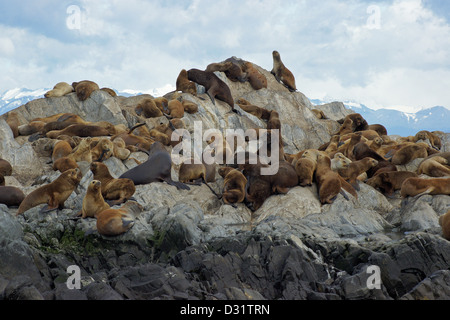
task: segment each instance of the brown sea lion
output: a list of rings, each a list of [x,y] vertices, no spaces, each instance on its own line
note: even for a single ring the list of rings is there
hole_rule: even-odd
[[[310,110],[314,113],[318,120],[319,119],[325,119],[323,120],[329,119],[322,110],[316,109],[315,109]]]
[[[262,108],[252,104],[248,101],[242,98],[239,98],[236,102],[239,106],[242,109],[246,112],[251,114],[261,119],[269,120],[270,118],[270,111],[264,108]]]
[[[188,72],[184,69],[182,69],[179,74],[176,81],[176,91],[181,91],[181,92],[190,94],[194,96],[197,96],[197,88],[195,83],[189,80],[188,76]]]
[[[368,126],[369,131],[370,130],[373,130],[377,132],[378,133],[380,137],[388,135],[386,127],[380,124],[372,124]]]
[[[240,203],[244,202],[246,194],[246,190],[247,180],[243,174],[238,170],[231,167],[223,167],[218,170],[219,175],[224,178],[224,184],[222,196],[224,203],[231,205],[235,205],[236,203]]]
[[[435,195],[441,194],[444,195],[450,195],[450,178],[432,178],[428,179],[418,178],[408,178],[403,182],[401,189],[401,194],[402,198],[411,197],[419,197],[426,194]]]
[[[12,174],[13,169],[11,165],[7,160],[3,159],[0,158],[0,174],[4,176],[11,176]]]
[[[79,168],[79,167],[76,161],[66,156],[67,157],[63,157],[59,158],[53,162],[52,168],[54,171],[58,171],[58,169],[61,173],[71,169]]]
[[[259,90],[263,88],[267,88],[268,83],[267,82],[267,78],[261,73],[256,69],[252,63],[247,61],[243,63],[243,70],[247,75],[247,80],[250,84],[254,90]]]
[[[47,212],[56,209],[61,209],[64,207],[64,203],[76,188],[80,182],[82,177],[81,171],[78,169],[70,169],[60,174],[58,178],[52,182],[38,188],[27,195],[19,207],[17,215],[23,214],[26,211],[41,204],[48,203],[40,212]]]
[[[117,94],[113,89],[105,87],[104,87],[99,90],[106,92],[112,97],[116,97],[117,95]]]
[[[119,178],[127,178],[132,180],[135,185],[149,184],[155,182],[166,182],[170,185],[176,186],[179,189],[189,190],[190,189],[186,184],[175,181],[172,180],[171,175],[172,162],[170,153],[165,149],[162,143],[158,142],[154,142],[150,147],[148,160],[122,174]]]
[[[95,144],[91,142],[91,155],[93,160],[98,161],[104,161],[108,159],[112,156],[113,156],[114,148],[114,143],[108,138],[102,138],[97,142]]]
[[[445,158],[438,156],[436,156],[425,160],[421,162],[417,170],[417,172],[419,175],[423,174],[427,175],[431,177],[441,177],[450,176],[450,167],[448,167],[449,162]]]
[[[173,120],[173,118],[177,118],[178,119],[183,118],[184,114],[184,107],[182,103],[177,99],[173,99],[168,102],[169,117],[170,116]]]
[[[129,201],[120,208],[116,209],[111,208],[98,213],[97,216],[96,227],[99,234],[106,236],[117,236],[122,234],[126,232],[134,225],[135,219],[143,210],[143,207],[138,203],[134,201]]]
[[[54,86],[52,90],[50,90],[44,94],[45,99],[46,98],[55,97],[61,97],[65,95],[73,92],[74,90],[73,86],[65,82],[59,82]]]
[[[229,79],[234,82],[245,82],[247,79],[245,71],[244,73],[243,71],[239,65],[230,61],[225,61],[223,62],[217,63],[213,63],[209,64],[205,70],[205,71],[210,72],[214,72],[218,71],[220,72],[224,72],[228,79]]]
[[[13,134],[14,139],[15,138],[19,136],[19,130],[20,122],[18,114],[14,111],[11,111],[7,113],[6,117],[6,121],[9,127],[10,127]]]
[[[439,223],[442,229],[442,234],[445,239],[450,241],[450,210],[445,214],[439,217]]]
[[[297,90],[295,82],[295,78],[291,71],[287,68],[286,68],[281,59],[280,55],[278,51],[274,51],[272,52],[273,60],[273,68],[271,72],[275,77],[277,81],[282,83],[292,92],[296,91]]]
[[[428,157],[428,153],[426,147],[417,143],[415,144],[406,146],[398,150],[393,156],[391,160],[391,163],[397,165],[404,165],[410,162],[415,159],[420,158],[424,158]]]
[[[243,168],[242,172],[247,180],[246,200],[249,204],[250,209],[256,211],[262,206],[266,199],[272,195],[272,189],[270,181],[268,176],[263,176],[260,174],[262,166],[266,166],[268,165],[257,164],[255,165],[247,163],[240,166]]]
[[[135,185],[132,180],[125,178],[121,178],[115,179],[110,173],[108,167],[104,163],[98,162],[91,162],[90,169],[93,174],[93,179],[100,181],[101,185],[101,192],[104,199],[108,201],[110,205],[116,205],[125,202],[133,196],[136,190]]]
[[[77,214],[83,219],[90,217],[96,218],[99,213],[110,208],[110,206],[105,201],[101,193],[101,182],[97,180],[92,180],[87,189],[86,195],[84,196],[82,204],[82,210]]]
[[[194,163],[194,158],[189,160],[185,161],[180,165],[179,172],[179,182],[187,184],[192,183],[198,184],[203,182],[207,186],[216,197],[220,199],[221,198],[207,182],[207,167],[202,163]]]
[[[198,112],[198,105],[195,103],[190,101],[184,100],[183,99],[182,104],[185,112],[186,112],[190,114],[193,114]]]
[[[419,131],[414,137],[414,142],[416,142],[420,140],[429,140],[432,147],[436,149],[436,150],[440,150],[442,146],[442,143],[440,137],[435,134],[426,130],[421,130],[423,131]]]
[[[82,139],[78,145],[67,157],[71,159],[76,162],[86,161],[87,162],[92,162],[92,158],[91,147],[92,138],[88,137],[83,139]]]
[[[25,193],[24,195],[23,191],[16,187],[10,186],[0,186],[0,204],[3,204],[9,207],[19,207],[25,198]]]
[[[228,85],[219,78],[212,72],[208,72],[197,69],[191,69],[187,71],[188,75],[188,79],[196,83],[205,87],[206,93],[214,104],[216,98],[227,103],[231,107],[233,112],[238,111],[234,109],[234,100]]]
[[[53,163],[57,160],[61,158],[66,157],[71,153],[72,153],[73,149],[69,142],[68,142],[64,140],[60,140],[55,143],[55,144],[53,148],[52,155],[52,161]]]
[[[93,137],[106,136],[110,136],[110,132],[106,129],[102,127],[94,125],[76,124],[72,124],[62,130],[55,130],[47,132],[46,136],[49,138],[54,139],[58,138],[59,135],[63,135],[83,137]]]
[[[279,115],[280,114],[276,111],[272,110],[271,112],[270,110],[270,115],[269,120],[267,124],[267,128],[268,130],[275,129],[281,130],[281,123]]]
[[[86,80],[82,80],[84,81],[77,82],[73,82],[72,85],[76,93],[78,98],[80,101],[84,101],[88,99],[94,91],[99,90],[100,90],[98,84],[92,81]]]
[[[348,115],[344,118],[337,121],[338,123],[343,124],[347,118],[353,121],[352,126],[353,133],[354,132],[368,130],[369,126],[367,122],[361,114],[357,113],[353,113]]]
[[[375,175],[371,178],[366,181],[366,184],[376,189],[379,189],[384,195],[391,197],[396,190],[400,190],[403,183],[406,179],[413,177],[417,177],[416,173],[408,171],[391,171],[389,172],[382,172]]]
[[[160,109],[152,98],[147,98],[145,99],[144,99],[135,107],[135,111],[137,115],[142,115],[146,118],[150,118],[161,117],[164,115],[162,110]]]
[[[342,178],[346,179],[358,192],[360,189],[357,178],[362,174],[365,173],[370,169],[374,167],[378,164],[378,161],[369,157],[367,157],[360,160],[354,161],[349,164],[347,168],[338,169],[337,171]]]

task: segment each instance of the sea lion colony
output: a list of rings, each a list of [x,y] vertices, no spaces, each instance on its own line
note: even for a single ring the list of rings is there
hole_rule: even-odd
[[[303,150],[295,154],[284,153],[280,142],[280,169],[274,176],[261,176],[259,169],[265,165],[247,163],[232,167],[225,165],[210,166],[207,180],[205,165],[181,166],[179,181],[174,181],[170,175],[171,161],[169,151],[181,141],[171,141],[171,134],[176,129],[183,128],[182,118],[187,114],[199,112],[196,103],[182,99],[181,93],[188,94],[204,100],[197,91],[196,85],[206,86],[206,94],[214,105],[216,98],[228,104],[233,112],[236,103],[243,111],[263,120],[269,133],[271,129],[281,129],[280,114],[239,97],[231,97],[230,88],[213,73],[222,72],[234,82],[243,84],[248,81],[254,90],[267,89],[267,79],[250,62],[232,57],[223,62],[210,64],[205,70],[183,69],[176,80],[176,91],[161,97],[144,99],[134,106],[135,116],[143,121],[131,128],[103,122],[91,123],[77,115],[66,113],[52,114],[45,118],[37,118],[21,125],[14,111],[4,115],[15,137],[28,135],[31,142],[42,138],[50,140],[51,157],[49,161],[60,175],[55,181],[39,188],[27,195],[17,188],[5,186],[4,177],[12,175],[13,169],[7,160],[0,159],[0,203],[19,208],[17,214],[23,214],[27,209],[46,203],[41,212],[64,208],[64,202],[81,180],[77,162],[84,161],[91,163],[90,169],[93,173],[93,180],[83,202],[81,217],[103,217],[98,223],[98,232],[105,235],[117,235],[127,231],[133,224],[133,219],[141,211],[134,208],[137,204],[127,205],[139,184],[157,182],[170,184],[185,192],[191,188],[182,182],[202,181],[225,204],[233,206],[244,205],[253,210],[260,208],[268,197],[275,194],[285,194],[292,188],[317,186],[317,196],[322,205],[331,204],[341,194],[346,200],[357,199],[361,184],[365,183],[389,197],[419,197],[425,194],[450,194],[450,152],[441,152],[441,142],[436,132],[420,131],[413,137],[404,137],[394,140],[388,136],[386,128],[379,124],[369,124],[359,113],[353,113],[338,121],[341,126],[337,132],[332,132],[330,142],[313,149]],[[134,174],[145,162],[115,178],[110,174],[106,165],[101,163],[112,156],[124,161],[136,152],[145,152],[152,160],[153,148],[164,154],[158,158],[159,164],[152,164],[151,177]],[[108,88],[100,88],[95,82],[86,80],[69,84],[62,82],[45,94],[46,98],[58,97],[75,92],[80,101],[86,101],[95,90],[103,90],[115,98],[116,92]],[[281,61],[279,53],[274,51],[274,61],[273,76],[291,92],[296,90],[294,77]],[[216,172],[224,179],[218,196],[209,183],[216,181]],[[418,158],[423,160],[415,172],[404,170],[405,165]],[[146,118],[167,118],[149,129]],[[324,112],[314,109],[313,113],[319,120],[330,121]],[[56,192],[61,185],[66,189],[63,194]],[[113,209],[109,206],[120,205],[120,209]],[[101,211],[108,211],[104,216]]]

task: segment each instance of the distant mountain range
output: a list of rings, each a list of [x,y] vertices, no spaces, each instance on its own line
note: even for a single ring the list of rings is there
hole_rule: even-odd
[[[389,135],[413,136],[418,132],[422,130],[435,131],[442,131],[446,133],[450,133],[450,110],[441,106],[437,106],[430,108],[421,110],[416,113],[408,113],[396,110],[384,109],[373,110],[362,104],[353,102],[343,102],[346,107],[363,116],[369,124],[381,124],[385,126]],[[315,105],[320,105],[328,102],[314,99],[310,101]]]
[[[373,110],[362,104],[348,101],[343,103],[347,108],[359,113],[366,119],[369,124],[383,124],[387,129],[389,135],[411,136],[422,130],[435,131],[442,131],[446,133],[450,133],[450,110],[442,106],[438,106],[422,110],[416,113],[406,113],[401,111],[386,109]],[[44,89],[32,90],[24,88],[12,89],[0,94],[0,115],[19,107],[34,99],[43,98],[44,93],[51,89]],[[146,92],[155,96],[160,96],[175,89],[167,85],[166,87]],[[141,94],[140,92],[129,90],[125,90],[117,93],[122,96],[131,96]],[[318,105],[328,103],[333,101],[324,101],[315,99],[311,99],[311,104]]]

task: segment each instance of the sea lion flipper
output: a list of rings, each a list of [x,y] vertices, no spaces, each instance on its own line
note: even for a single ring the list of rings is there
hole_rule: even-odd
[[[215,105],[215,99],[214,98],[208,90],[206,93],[210,98],[213,104]]]
[[[45,206],[41,208],[39,212],[42,213],[48,213],[50,212],[58,209],[58,206],[54,207],[47,205],[45,205]]]

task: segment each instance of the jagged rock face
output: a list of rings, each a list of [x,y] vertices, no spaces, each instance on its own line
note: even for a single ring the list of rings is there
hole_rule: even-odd
[[[38,206],[15,218],[16,209],[0,205],[0,298],[23,299],[392,299],[449,298],[448,266],[450,243],[440,236],[438,217],[449,209],[450,196],[427,196],[401,204],[399,199],[389,199],[368,185],[361,183],[357,199],[346,199],[340,194],[332,205],[320,205],[316,186],[292,188],[287,194],[273,195],[254,213],[242,203],[234,208],[217,199],[205,185],[192,186],[188,192],[160,182],[136,187],[135,199],[145,208],[128,233],[115,237],[106,237],[96,234],[85,237],[85,232],[95,227],[95,219],[74,220],[69,219],[80,210],[87,187],[93,177],[88,163],[79,163],[83,176],[81,183],[66,202],[66,209],[41,215]],[[291,154],[327,143],[340,126],[336,121],[351,113],[339,102],[314,107],[325,112],[329,120],[319,120],[311,110],[313,106],[301,92],[291,92],[277,82],[268,71],[256,66],[268,79],[268,88],[254,91],[249,83],[230,82],[222,72],[215,73],[230,86],[234,99],[243,98],[258,106],[279,112],[285,151]],[[62,112],[76,113],[87,121],[105,121],[130,127],[145,120],[150,128],[168,120],[164,118],[141,119],[134,111],[135,106],[149,95],[130,97],[113,97],[99,90],[83,102],[78,101],[75,92],[63,97],[34,100],[15,110],[22,122]],[[0,118],[0,156],[12,163],[14,169],[12,177],[6,177],[7,184],[17,186],[27,193],[59,176],[48,164],[50,154],[45,147],[49,139],[41,139],[30,144],[25,137],[14,138],[6,122]],[[182,119],[192,135],[195,121],[201,121],[203,129],[234,129],[265,128],[267,123],[237,108],[242,114],[234,114],[228,105],[217,99],[214,106],[206,94],[182,94],[182,98],[198,104],[198,113],[186,114]],[[81,267],[82,290],[68,290],[65,281],[68,277],[67,268],[70,264]],[[115,177],[137,165],[133,159],[122,161],[113,157],[104,162]],[[381,289],[369,289],[367,268],[374,265],[381,267]],[[220,194],[223,188],[223,180],[218,174],[211,186]],[[132,157],[144,162],[147,156],[142,153],[133,153]],[[178,166],[173,165],[172,178],[178,179]],[[448,145],[448,139],[443,135],[443,145]]]

